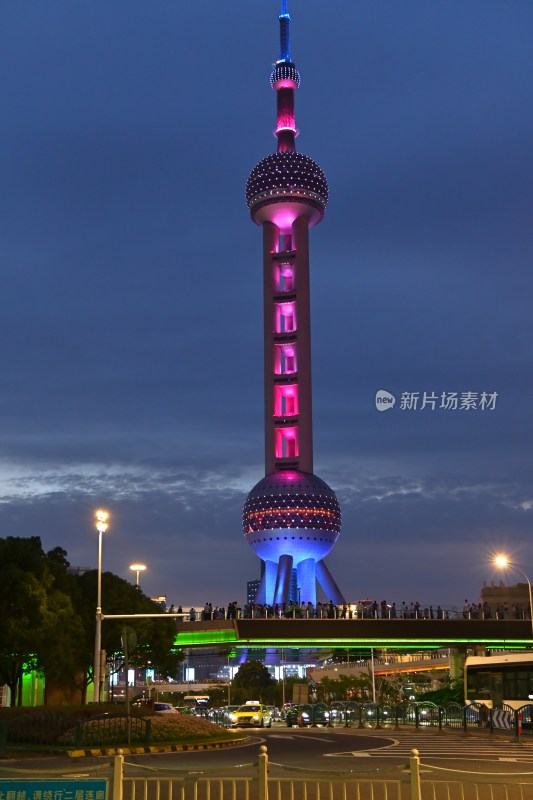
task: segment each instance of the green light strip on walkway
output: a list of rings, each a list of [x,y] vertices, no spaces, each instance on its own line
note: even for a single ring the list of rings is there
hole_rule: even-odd
[[[187,646],[197,644],[212,644],[237,641],[235,630],[229,628],[228,630],[208,631],[202,631],[182,633],[177,634],[175,641],[175,646]]]
[[[311,638],[307,639],[253,638],[254,639],[237,638],[235,630],[227,630],[188,632],[178,634],[175,641],[175,646],[207,645],[228,642],[238,642],[241,647],[271,647],[316,648],[356,646],[385,648],[390,647],[423,647],[436,649],[453,644],[462,645],[472,645],[477,644],[492,648],[506,648],[532,646],[531,638],[521,639],[485,639],[457,638],[449,637],[436,639],[412,638],[329,638],[321,639]]]

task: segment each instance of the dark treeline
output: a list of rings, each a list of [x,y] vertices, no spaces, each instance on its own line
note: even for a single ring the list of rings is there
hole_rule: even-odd
[[[20,538],[8,537],[0,540],[0,684],[8,684],[11,694],[11,705],[20,705],[22,701],[22,679],[24,674],[35,670],[45,678],[45,703],[50,698],[54,686],[65,701],[85,702],[88,684],[92,681],[94,650],[97,585],[97,570],[91,570],[79,575],[70,573],[66,551],[58,546],[45,554],[39,537]],[[149,660],[152,668],[166,676],[175,674],[181,655],[174,650],[175,626],[172,619],[158,620],[134,620],[138,646],[130,656],[131,665],[146,665]],[[105,614],[155,613],[164,611],[129,582],[105,571],[102,575],[102,606]],[[121,635],[124,622],[117,620],[103,621],[102,628],[102,647],[110,657],[122,652]],[[113,658],[114,664],[121,660]]]

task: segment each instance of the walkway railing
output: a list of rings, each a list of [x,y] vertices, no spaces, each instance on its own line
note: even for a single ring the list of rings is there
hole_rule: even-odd
[[[463,611],[456,608],[445,609],[439,608],[390,608],[385,609],[368,607],[356,608],[348,606],[331,606],[305,607],[292,604],[284,608],[262,605],[240,608],[230,612],[224,607],[216,607],[209,611],[192,609],[189,613],[174,613],[173,617],[184,622],[236,619],[300,619],[348,619],[352,620],[371,619],[408,619],[438,621],[443,620],[521,620],[530,619],[529,609],[505,610],[476,609]]]

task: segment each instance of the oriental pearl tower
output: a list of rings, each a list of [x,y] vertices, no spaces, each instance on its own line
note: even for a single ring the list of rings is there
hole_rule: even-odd
[[[340,535],[341,511],[334,491],[313,472],[309,254],[309,229],[322,220],[328,200],[328,185],[322,170],[314,160],[296,150],[294,95],[300,83],[300,76],[291,58],[290,39],[290,20],[286,0],[282,0],[280,16],[280,54],[269,79],[277,97],[277,150],[259,162],[251,171],[246,188],[246,200],[252,219],[263,230],[265,474],[249,493],[243,508],[243,526],[245,538],[264,564],[256,602],[270,605],[287,603],[290,598],[291,579],[296,571],[299,602],[316,604],[317,580],[328,599],[338,604],[346,601],[324,562]]]

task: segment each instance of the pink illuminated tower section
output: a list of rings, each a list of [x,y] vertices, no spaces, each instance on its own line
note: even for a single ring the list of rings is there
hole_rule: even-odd
[[[243,526],[246,539],[265,564],[257,602],[280,605],[289,601],[291,580],[295,572],[300,601],[316,603],[316,581],[320,583],[328,598],[339,604],[344,599],[323,560],[333,547],[340,533],[340,508],[334,491],[313,473],[309,252],[309,229],[322,220],[328,197],[327,182],[321,169],[312,159],[296,151],[296,135],[294,100],[300,77],[290,53],[290,17],[284,0],[280,16],[280,55],[271,74],[271,84],[277,95],[277,150],[258,163],[251,172],[246,189],[246,199],[253,220],[263,231],[265,440],[265,477],[250,491],[243,510]]]

